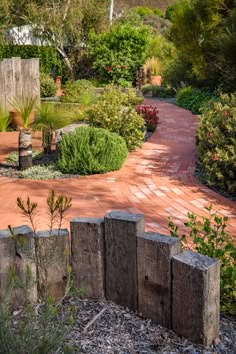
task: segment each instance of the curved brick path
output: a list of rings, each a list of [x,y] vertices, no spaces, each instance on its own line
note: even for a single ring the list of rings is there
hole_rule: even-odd
[[[40,227],[45,228],[46,219],[45,202],[49,189],[65,193],[73,198],[73,206],[66,220],[67,225],[70,218],[77,216],[97,217],[102,216],[109,211],[117,209],[129,211],[133,213],[140,212],[145,214],[146,226],[148,230],[158,231],[165,234],[169,234],[167,227],[169,214],[179,226],[184,224],[188,210],[199,215],[206,215],[204,207],[212,203],[214,207],[220,214],[229,216],[228,231],[236,235],[236,204],[213,192],[198,182],[194,176],[195,153],[196,155],[194,134],[197,124],[196,117],[189,112],[167,103],[149,99],[146,103],[159,106],[160,114],[160,123],[157,130],[143,147],[135,152],[130,153],[126,163],[120,171],[109,173],[105,175],[98,175],[69,179],[49,181],[34,181],[14,179],[0,177],[0,229],[6,228],[9,223],[15,226],[25,222],[16,205],[17,196],[25,197],[29,196],[38,203],[41,210],[39,214]],[[6,154],[17,147],[17,133],[0,133],[0,161],[3,161]],[[40,146],[40,139],[34,139],[35,144]]]

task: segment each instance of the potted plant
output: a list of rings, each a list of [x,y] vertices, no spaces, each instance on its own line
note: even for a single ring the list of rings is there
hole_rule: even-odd
[[[149,72],[151,73],[151,82],[150,82],[152,85],[161,86],[161,79],[162,79],[160,75],[161,69],[161,65],[159,61],[154,57],[147,59],[143,67],[145,73],[147,77]]]
[[[23,128],[29,128],[30,124],[32,124],[32,123],[34,119],[34,111],[38,98],[35,96],[15,96],[9,101],[13,108],[14,109],[10,111],[10,115],[11,125],[12,125],[14,129],[19,130]]]

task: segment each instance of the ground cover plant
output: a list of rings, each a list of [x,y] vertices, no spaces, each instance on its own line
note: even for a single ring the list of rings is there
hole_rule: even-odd
[[[226,230],[228,218],[219,216],[212,210],[212,206],[206,208],[209,213],[209,217],[203,217],[200,221],[194,213],[188,213],[188,221],[183,224],[189,228],[189,235],[179,235],[179,230],[170,217],[169,222],[169,228],[172,236],[181,238],[184,248],[189,249],[193,249],[202,254],[214,258],[219,259],[220,262],[221,276],[220,280],[221,308],[223,312],[228,312],[235,315],[236,313],[236,252],[235,241],[232,236],[229,235]],[[193,243],[188,242],[192,240]]]
[[[64,173],[73,173],[85,175],[90,174],[107,172],[120,169],[126,159],[128,152],[124,139],[118,135],[110,132],[104,129],[84,126],[77,128],[74,132],[64,135],[59,145],[59,151],[58,168]]]
[[[210,185],[217,186],[230,192],[236,192],[236,95],[222,95],[217,99],[213,99],[207,103],[205,107],[202,108],[202,113],[199,126],[196,135],[199,160],[205,181]]]

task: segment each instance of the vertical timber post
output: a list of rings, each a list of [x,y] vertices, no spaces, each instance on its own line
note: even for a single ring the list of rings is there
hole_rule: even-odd
[[[138,297],[137,292],[137,237],[143,235],[144,231],[144,216],[141,214],[131,214],[117,211],[113,211],[105,216],[105,236],[106,258],[106,298],[113,301],[116,303],[134,310],[137,310],[138,305],[137,300]]]
[[[171,285],[172,281],[171,266],[171,257],[180,253],[181,251],[181,242],[176,238],[162,235],[150,232],[146,232],[144,236],[138,237],[137,259],[138,275],[138,310],[141,315],[146,318],[151,319],[159,324],[168,328],[171,328],[171,316],[172,290]]]
[[[173,286],[172,299],[173,303],[172,310],[172,328],[178,335],[187,337],[194,342],[208,347],[219,334],[220,306],[220,265],[218,261],[203,255],[190,251],[186,251],[172,258],[173,279],[172,288]]]
[[[105,280],[104,269],[105,265],[104,242],[104,218],[75,218],[71,220],[71,249],[72,267],[75,278],[75,285],[80,288],[84,288],[87,296],[96,299],[102,298],[105,296],[104,285]]]
[[[32,138],[31,131],[28,129],[21,129],[19,133],[19,168],[20,170],[24,170],[30,167],[32,167]]]

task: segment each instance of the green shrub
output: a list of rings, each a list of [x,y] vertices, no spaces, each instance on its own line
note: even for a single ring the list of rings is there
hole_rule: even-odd
[[[134,82],[137,71],[143,63],[145,58],[145,53],[148,43],[150,30],[145,26],[142,25],[135,27],[129,24],[118,24],[113,26],[107,31],[100,34],[90,34],[89,47],[89,53],[93,62],[93,67],[98,78],[101,82],[108,83],[112,82],[117,84],[119,79],[123,79],[130,82]]]
[[[97,103],[87,110],[86,114],[87,120],[92,126],[103,128],[118,134],[124,138],[127,144],[128,149],[131,150],[142,145],[143,139],[144,119],[133,110],[135,106],[143,101],[143,97],[138,97],[134,89],[128,89],[124,91],[113,86],[110,86],[105,89],[103,93],[99,98]]]
[[[233,192],[236,192],[236,95],[221,95],[218,101],[214,99],[207,103],[205,107],[203,107],[199,125],[196,137],[200,163],[205,176],[204,177],[208,184],[218,186],[223,189]]]
[[[198,220],[195,214],[188,213],[188,221],[183,224],[190,229],[189,236],[193,242],[189,243],[189,239],[184,235],[182,235],[181,239],[185,248],[189,249],[193,249],[202,254],[220,260],[221,272],[220,286],[221,296],[220,298],[222,310],[236,315],[236,250],[233,238],[225,231],[227,224],[228,217],[221,217],[212,211],[212,206],[204,208],[209,211],[209,217],[202,217],[202,221]],[[169,228],[170,228],[171,236],[179,237],[178,227],[174,224],[170,217]]]
[[[64,90],[64,94],[61,98],[62,102],[71,103],[78,103],[82,105],[86,106],[94,102],[96,98],[96,92],[95,88],[91,82],[87,80],[81,79],[83,80],[78,80],[74,82],[70,81],[67,81],[67,82],[63,90]]]
[[[158,86],[153,85],[152,88],[152,97],[167,98],[173,97],[175,96],[175,92],[172,88],[168,87]]]
[[[78,128],[74,132],[64,135],[59,145],[59,153],[58,168],[64,173],[78,173],[83,175],[99,173],[105,173],[110,171],[117,170],[121,168],[128,154],[127,148],[123,138],[104,129],[100,129],[96,128],[83,126]]]
[[[162,11],[158,8],[154,8],[154,9],[147,7],[141,6],[139,6],[135,8],[135,12],[143,18],[148,15],[156,15],[160,17],[164,17],[164,15]]]
[[[189,110],[193,113],[195,114],[199,114],[201,108],[212,96],[210,93],[205,90],[201,90],[190,86],[186,86],[181,88],[177,91],[176,99],[177,105],[181,107]]]
[[[42,73],[40,76],[40,91],[41,97],[52,97],[56,95],[57,90],[57,86],[54,80],[50,76],[50,75]]]
[[[0,105],[0,132],[4,132],[7,131],[8,127],[10,123],[9,113],[2,107]]]
[[[40,72],[48,74],[50,73],[56,76],[58,75],[62,75],[64,68],[64,64],[56,50],[52,47],[43,46],[35,45],[12,45],[10,44],[6,45],[2,44],[4,45],[0,45],[0,59],[16,57],[19,57],[23,59],[39,58],[40,68]]]

